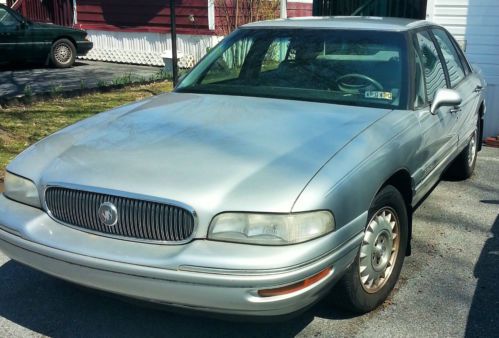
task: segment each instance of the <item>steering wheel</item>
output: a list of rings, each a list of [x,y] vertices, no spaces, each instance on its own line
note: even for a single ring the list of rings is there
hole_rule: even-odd
[[[359,94],[361,89],[365,89],[371,85],[372,85],[379,91],[383,91],[384,89],[380,83],[374,79],[368,76],[362,74],[354,73],[349,73],[351,74],[346,74],[339,77],[336,81],[338,86],[341,91],[352,94]],[[368,84],[353,84],[345,83],[344,79],[359,79],[364,80]]]

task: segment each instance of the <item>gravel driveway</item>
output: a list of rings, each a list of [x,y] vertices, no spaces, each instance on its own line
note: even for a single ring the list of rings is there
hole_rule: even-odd
[[[485,148],[479,155],[476,172],[472,179],[462,182],[442,181],[414,215],[413,255],[407,258],[401,276],[401,281],[391,299],[381,308],[370,314],[355,317],[336,308],[331,299],[324,300],[299,317],[287,322],[257,324],[246,322],[229,322],[210,318],[176,314],[135,305],[81,289],[8,260],[5,256],[0,255],[0,337],[48,336],[59,337],[269,337],[332,337],[393,336],[408,337],[461,336],[478,337],[499,336],[499,149]]]
[[[132,80],[136,80],[140,78],[148,79],[152,76],[157,75],[161,68],[157,67],[101,62],[82,60],[78,60],[73,67],[64,69],[58,69],[50,67],[32,65],[20,66],[2,66],[0,69],[0,99],[5,99],[21,95],[25,95],[28,88],[32,94],[49,93],[55,90],[63,92],[75,90],[96,88],[105,83],[110,83],[118,78],[130,76]]]

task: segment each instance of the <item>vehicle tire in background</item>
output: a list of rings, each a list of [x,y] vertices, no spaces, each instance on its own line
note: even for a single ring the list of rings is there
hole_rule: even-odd
[[[470,178],[472,175],[475,167],[478,150],[479,135],[480,131],[479,123],[478,122],[476,128],[467,145],[463,150],[456,158],[449,168],[446,174],[449,178],[459,180],[464,180]]]
[[[50,58],[52,65],[58,68],[66,68],[70,67],[74,64],[76,57],[76,49],[73,43],[69,40],[64,38],[58,40],[53,43],[51,50]]]
[[[343,307],[352,312],[362,314],[373,310],[384,302],[394,287],[399,277],[406,251],[408,234],[408,216],[404,200],[400,192],[393,186],[387,185],[376,195],[368,214],[368,220],[362,244],[355,260],[338,284],[338,305]]]

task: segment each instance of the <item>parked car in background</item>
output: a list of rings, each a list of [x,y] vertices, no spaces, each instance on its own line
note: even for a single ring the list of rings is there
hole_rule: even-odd
[[[413,210],[431,190],[447,168],[462,180],[472,175],[480,145],[484,109],[484,80],[473,70],[451,35],[444,28],[424,21],[387,18],[349,18],[343,17],[278,20],[245,25],[223,40],[181,82],[173,92],[137,102],[95,116],[60,131],[27,149],[7,166],[4,194],[0,196],[0,249],[15,260],[55,276],[92,288],[184,308],[237,315],[276,316],[303,310],[324,296],[338,282],[345,300],[340,304],[360,313],[373,310],[386,299],[398,279],[405,256],[410,253]]]
[[[86,55],[93,47],[93,43],[88,40],[86,31],[51,24],[39,23],[35,23],[28,20],[5,5],[0,5],[0,63],[25,62],[31,62],[50,63],[54,66],[60,68],[64,68],[71,67],[74,63],[77,55]]]

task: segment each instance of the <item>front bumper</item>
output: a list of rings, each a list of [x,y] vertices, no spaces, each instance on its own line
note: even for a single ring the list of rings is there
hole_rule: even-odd
[[[241,257],[238,270],[212,266],[222,261],[220,253],[236,253],[252,246],[199,240],[184,245],[174,246],[143,244],[101,237],[72,229],[51,220],[43,211],[11,201],[0,195],[0,249],[8,256],[17,261],[57,277],[85,286],[130,297],[196,310],[237,315],[270,316],[284,315],[298,311],[312,304],[323,296],[355,258],[362,237],[362,233],[357,233],[339,246],[312,260],[280,268],[259,270],[247,270],[245,262]],[[290,294],[271,297],[258,297],[257,289],[273,288],[298,282],[315,274],[327,267],[333,267],[332,273],[315,284]],[[272,260],[273,248],[259,247],[262,257],[267,256]],[[304,245],[281,247],[284,250],[306,250]],[[161,268],[155,260],[161,257],[165,265]],[[145,246],[151,251],[140,257]],[[103,258],[103,249],[107,248],[108,257]],[[71,243],[70,247],[64,247],[61,243]],[[327,242],[326,236],[318,240]],[[308,246],[318,243],[302,243]],[[147,254],[152,255],[147,261]],[[182,257],[187,258],[182,264]],[[211,251],[211,257],[206,256]],[[203,261],[212,263],[207,265]]]
[[[93,47],[93,42],[89,41],[78,41],[77,44],[76,48],[77,50],[77,55],[79,56],[83,56],[87,54]]]

